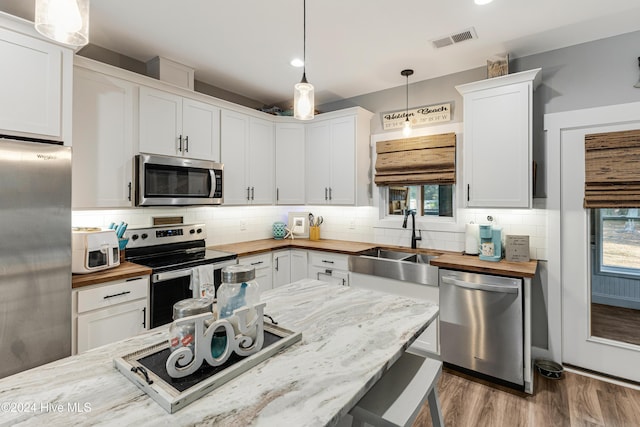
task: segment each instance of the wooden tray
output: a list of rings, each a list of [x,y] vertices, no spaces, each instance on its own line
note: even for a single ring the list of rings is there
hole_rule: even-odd
[[[174,413],[253,367],[284,349],[301,340],[302,335],[265,322],[264,327],[265,339],[263,347],[260,351],[250,356],[244,357],[239,356],[234,353],[225,364],[217,367],[211,367],[205,361],[200,369],[187,377],[175,379],[170,377],[166,371],[165,364],[170,352],[168,342],[164,341],[114,359],[114,367],[146,393],[169,413]],[[143,368],[147,374],[147,379],[138,369]]]

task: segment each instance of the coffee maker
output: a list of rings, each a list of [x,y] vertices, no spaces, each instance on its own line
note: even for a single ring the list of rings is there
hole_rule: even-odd
[[[501,260],[502,256],[502,243],[501,239],[502,231],[500,227],[489,225],[479,225],[480,251],[479,260],[492,261],[496,262]]]

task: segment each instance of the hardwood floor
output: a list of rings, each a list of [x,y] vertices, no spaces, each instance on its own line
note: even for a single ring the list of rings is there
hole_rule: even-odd
[[[640,310],[636,310],[632,309],[592,303],[591,308],[591,330],[593,336],[610,339],[633,344],[640,345]]]
[[[640,427],[640,391],[628,388],[565,371],[561,380],[549,380],[536,373],[535,384],[535,392],[533,396],[488,384],[445,368],[438,384],[438,391],[444,420],[446,427],[552,427],[596,426],[615,427]],[[425,404],[412,427],[425,427],[432,426],[428,405]]]

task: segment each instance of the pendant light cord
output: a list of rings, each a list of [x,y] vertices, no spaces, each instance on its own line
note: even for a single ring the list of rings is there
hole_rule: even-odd
[[[409,75],[407,73],[406,78],[406,117],[408,121],[408,79]]]
[[[306,0],[303,0],[303,77],[304,75],[303,80],[307,81],[306,80]]]

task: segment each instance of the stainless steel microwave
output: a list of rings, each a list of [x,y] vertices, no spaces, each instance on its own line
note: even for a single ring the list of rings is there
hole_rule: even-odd
[[[178,206],[201,205],[218,205],[223,203],[223,164],[210,161],[141,153],[135,156],[135,200],[136,206]]]

